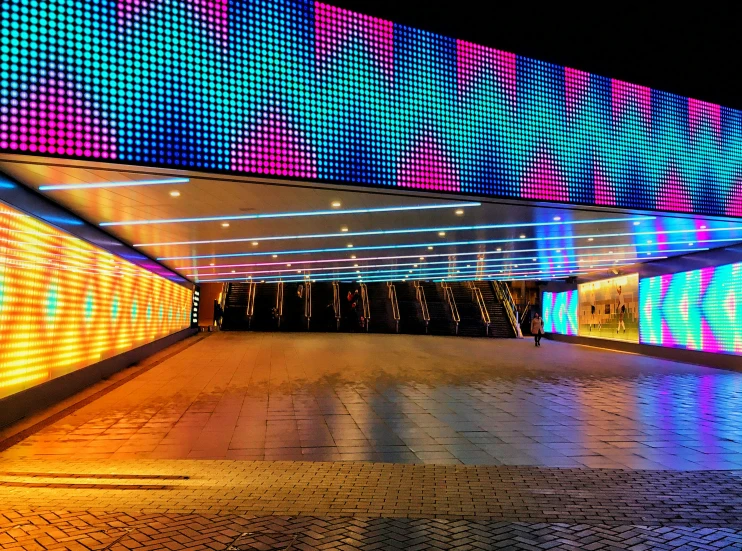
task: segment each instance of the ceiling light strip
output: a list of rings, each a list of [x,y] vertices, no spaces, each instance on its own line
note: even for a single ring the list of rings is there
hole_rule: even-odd
[[[319,234],[290,235],[261,237],[252,237],[206,240],[167,242],[137,243],[132,246],[136,247],[172,246],[181,245],[220,244],[232,243],[253,242],[330,238],[344,238],[360,236],[371,236],[460,231],[473,231],[495,229],[503,229],[533,227],[541,227],[622,222],[628,222],[648,220],[653,220],[655,217],[633,217],[631,218],[617,218],[551,222],[543,222],[508,224],[494,224],[440,227],[394,229],[390,230],[375,230],[351,232],[339,232]]]
[[[188,178],[166,178],[168,179],[146,180],[134,180],[126,182],[107,182],[79,184],[43,185],[38,188],[41,191],[52,191],[69,190],[92,189],[130,187],[153,185],[167,185],[188,183],[191,180]]]
[[[443,204],[405,205],[401,206],[366,208],[325,210],[271,213],[201,217],[165,219],[105,222],[98,224],[102,226],[142,225],[157,224],[190,223],[236,220],[246,220],[301,217],[355,214],[365,214],[389,212],[417,211],[481,206],[481,202],[460,202],[462,203]]]

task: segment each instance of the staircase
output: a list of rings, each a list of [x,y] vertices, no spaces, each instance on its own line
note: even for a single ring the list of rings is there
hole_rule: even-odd
[[[515,334],[505,311],[504,306],[497,299],[493,290],[491,282],[485,281],[474,282],[481,292],[491,320],[490,327],[490,336],[501,338],[515,338]]]
[[[478,337],[487,335],[486,326],[483,320],[479,306],[473,299],[471,289],[463,282],[452,282],[447,284],[449,285],[453,293],[460,318],[459,329],[458,334],[462,336],[474,336]]]
[[[422,315],[421,309],[416,297],[416,291],[412,282],[396,282],[395,287],[397,296],[400,315],[400,332],[415,334],[425,333],[425,324]]]
[[[392,333],[396,332],[396,323],[393,316],[392,305],[389,295],[389,289],[386,283],[371,283],[367,284],[370,312],[370,316],[369,331],[377,333]]]
[[[419,282],[424,287],[430,318],[429,329],[429,333],[436,335],[456,335],[456,325],[453,319],[441,285],[431,282]]]
[[[226,297],[223,317],[222,330],[248,330],[247,310],[248,294],[248,284],[243,282],[231,282],[228,289]]]
[[[261,331],[272,331],[277,329],[277,319],[274,319],[272,310],[276,307],[277,283],[258,283],[256,286],[256,292],[252,319],[250,325],[250,330]]]

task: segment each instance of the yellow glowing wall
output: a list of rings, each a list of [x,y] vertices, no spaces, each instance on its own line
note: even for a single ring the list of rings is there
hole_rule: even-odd
[[[130,263],[114,255],[0,203],[0,398],[97,362],[190,326],[192,291]]]

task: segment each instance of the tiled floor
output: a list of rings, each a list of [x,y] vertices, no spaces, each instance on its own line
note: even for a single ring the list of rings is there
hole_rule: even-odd
[[[0,454],[0,458],[94,458],[137,459],[176,458],[333,461],[350,460],[407,463],[692,470],[742,468],[742,410],[739,406],[742,374],[548,341],[538,350],[528,341],[389,335],[223,333],[212,335]]]

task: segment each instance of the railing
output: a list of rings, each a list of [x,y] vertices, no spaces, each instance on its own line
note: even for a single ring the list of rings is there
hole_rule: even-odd
[[[305,289],[305,294],[304,296],[305,300],[305,304],[304,313],[307,323],[307,329],[311,328],[310,327],[310,323],[312,315],[312,302],[311,298],[312,290],[311,282],[307,280],[304,285]]]
[[[250,328],[251,322],[252,317],[254,313],[254,306],[257,284],[251,281],[248,284],[248,288],[247,305],[246,312],[248,320],[248,328]]]
[[[307,329],[309,329],[309,325],[312,320],[312,282],[307,280],[304,284],[304,317],[307,318]]]
[[[527,319],[527,315],[532,305],[531,304],[530,299],[526,304],[523,310],[523,311],[519,317],[519,320],[522,324],[523,321]]]
[[[341,309],[340,291],[339,282],[332,282],[333,290],[333,308],[336,320],[336,330],[339,331],[342,317],[341,313]]]
[[[370,309],[368,293],[367,287],[365,283],[360,283],[362,309],[364,320],[364,325],[367,332],[369,331],[370,313]]]
[[[392,314],[395,321],[396,327],[396,332],[399,333],[399,326],[401,317],[400,314],[395,285],[391,282],[387,282],[389,297],[392,307]]]
[[[491,323],[490,315],[486,307],[486,303],[484,299],[480,289],[476,286],[474,282],[467,282],[472,292],[472,300],[476,303],[479,308],[482,320],[485,325],[485,333],[488,337],[489,332],[489,328]]]
[[[424,290],[420,282],[415,281],[414,284],[416,291],[416,297],[420,305],[423,319],[425,323],[426,333],[428,332],[430,317]]]
[[[460,317],[458,311],[455,301],[452,288],[444,281],[442,283],[442,287],[444,290],[444,295],[451,311],[452,318],[456,325],[456,333],[458,336],[459,325],[460,321]]]
[[[275,313],[277,320],[277,327],[280,328],[282,317],[283,312],[284,292],[284,283],[281,281],[278,282],[277,291],[276,302]]]
[[[523,337],[514,304],[513,298],[507,285],[497,281],[493,281],[492,284],[498,299],[503,305],[509,320],[517,338],[521,338]]]

